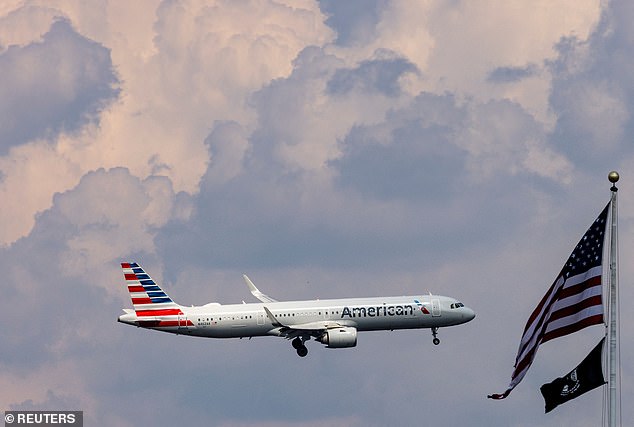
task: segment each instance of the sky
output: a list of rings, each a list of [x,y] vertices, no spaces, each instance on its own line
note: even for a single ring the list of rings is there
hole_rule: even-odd
[[[634,3],[628,0],[449,1],[327,0],[194,1],[6,0],[0,3],[0,288],[0,410],[83,410],[87,425],[299,426],[467,425],[476,426],[596,426],[602,421],[602,391],[593,391],[546,414],[539,387],[576,367],[605,332],[600,325],[544,344],[523,381],[504,402],[485,398],[507,389],[524,323],[560,270],[574,246],[610,198],[608,171],[619,170],[620,322],[634,324],[632,301],[634,209],[632,183],[634,172]],[[471,323],[438,331],[442,344],[434,347],[430,330],[361,333],[356,348],[335,351],[309,341],[309,357],[300,359],[283,339],[221,340],[190,338],[134,328],[115,322],[122,308],[132,308],[119,264],[123,261],[138,261],[179,304],[255,302],[240,277],[245,272],[264,293],[281,300],[425,294],[429,292],[458,298],[478,314]],[[634,417],[634,333],[625,326],[621,331],[623,420]]]

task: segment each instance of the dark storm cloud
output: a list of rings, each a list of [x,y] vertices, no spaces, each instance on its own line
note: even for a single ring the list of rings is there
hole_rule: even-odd
[[[92,119],[96,121],[96,113],[118,95],[117,80],[108,49],[78,34],[67,20],[57,19],[40,41],[24,46],[11,46],[0,55],[0,149],[0,155],[6,154],[10,147],[22,144],[35,138],[46,137],[61,131],[73,132]]]
[[[335,183],[341,191],[359,194],[370,200],[395,201],[413,207],[418,205],[437,206],[426,211],[445,210],[449,201],[461,200],[482,203],[470,198],[471,191],[507,193],[510,201],[512,191],[496,178],[503,175],[505,183],[523,186],[527,179],[532,187],[544,185],[548,182],[525,165],[529,156],[528,142],[543,139],[539,124],[517,104],[508,101],[459,103],[453,96],[422,93],[408,107],[391,111],[379,125],[355,126],[341,143],[342,156],[329,164],[336,173]]]
[[[392,112],[387,118],[386,122],[376,126],[358,126],[353,128],[342,143],[343,156],[331,162],[331,166],[338,172],[337,181],[338,185],[355,189],[368,197],[381,199],[422,200],[436,200],[452,188],[456,180],[464,180],[462,173],[465,168],[467,153],[455,144],[456,128],[464,125],[465,113],[455,105],[452,97],[421,94],[408,111]],[[436,120],[442,115],[442,120]],[[386,135],[385,141],[381,136]]]
[[[372,35],[379,20],[380,12],[387,2],[386,0],[350,0],[346,1],[328,0],[320,0],[320,8],[328,17],[325,22],[337,32],[337,36],[336,43],[343,45],[352,45],[363,42]]]
[[[13,322],[23,325],[19,334],[15,332],[15,328],[3,328],[0,335],[3,345],[3,350],[0,356],[0,365],[22,373],[37,369],[45,362],[58,359],[59,355],[55,348],[55,344],[67,337],[73,340],[79,319],[95,315],[90,308],[103,298],[103,293],[98,288],[82,286],[80,280],[65,280],[59,269],[60,258],[46,251],[63,251],[63,241],[60,237],[66,233],[60,229],[67,230],[70,225],[62,219],[55,220],[44,216],[41,221],[42,226],[55,227],[55,231],[44,232],[38,239],[21,239],[9,249],[3,249],[0,265],[4,273],[4,280],[2,286],[3,297],[0,305],[5,316]],[[73,352],[84,353],[90,350],[91,344],[80,339],[73,343]],[[21,265],[21,260],[28,260],[28,272]]]
[[[489,73],[487,80],[492,83],[516,83],[526,78],[534,76],[538,71],[536,65],[528,65],[524,67],[500,67],[496,68]]]
[[[280,154],[280,147],[302,143],[313,112],[311,108],[317,96],[312,88],[329,81],[326,94],[358,96],[369,91],[395,97],[398,92],[398,78],[404,73],[413,71],[414,67],[405,60],[392,58],[371,60],[351,69],[341,69],[340,62],[314,46],[304,50],[296,59],[294,72],[286,79],[278,79],[254,95],[252,99],[259,115],[259,127],[247,136],[236,122],[218,122],[206,141],[211,155],[209,170],[201,181],[200,193],[196,196],[193,220],[187,223],[172,223],[158,234],[159,245],[177,266],[179,262],[218,267],[235,267],[247,265],[265,265],[272,266],[314,264],[333,265],[362,262],[369,253],[382,253],[381,240],[374,236],[341,231],[342,223],[328,224],[331,211],[342,209],[343,218],[355,215],[360,206],[343,204],[334,208],[326,204],[308,203],[313,207],[308,220],[303,202],[320,197],[306,188],[311,178],[310,172],[289,164]],[[248,137],[248,146],[241,162],[236,162],[229,141],[240,141]],[[393,149],[386,168],[391,171],[400,170],[394,164],[411,155],[408,144],[399,154]],[[419,169],[413,163],[389,181],[393,182],[401,177],[413,180],[420,179]],[[414,123],[397,130],[397,137],[414,138],[420,128]],[[237,174],[220,185],[217,173],[231,163]],[[402,191],[414,189],[416,183]]]
[[[416,66],[407,60],[402,58],[392,57],[376,59],[361,62],[355,69],[343,69],[337,70],[328,83],[327,90],[329,94],[345,95],[353,90],[372,91],[378,92],[386,96],[395,97],[401,93],[399,78],[405,74],[418,71]],[[387,52],[382,52],[390,56],[394,56]]]
[[[398,77],[414,69],[407,61],[393,58],[368,60],[354,68],[342,68],[341,63],[313,46],[304,50],[296,60],[293,72],[288,78],[275,80],[251,98],[258,113],[258,127],[249,133],[237,122],[217,122],[206,141],[211,159],[198,194],[193,197],[194,214],[189,222],[172,222],[158,232],[157,240],[162,256],[170,261],[172,271],[176,274],[191,265],[203,268],[281,267],[294,265],[361,266],[372,260],[373,268],[404,263],[420,258],[431,265],[449,254],[497,241],[505,231],[511,230],[527,212],[534,210],[534,193],[523,190],[548,182],[524,166],[530,153],[526,142],[544,139],[539,126],[519,105],[508,101],[488,102],[459,102],[451,95],[421,94],[404,107],[389,111],[379,123],[366,125],[350,123],[350,129],[339,143],[341,154],[325,166],[335,177],[327,194],[309,191],[311,172],[291,165],[279,154],[282,147],[301,144],[306,137],[307,124],[314,113],[311,106],[319,96],[312,91],[327,81],[325,102],[335,102],[342,95],[351,100],[374,91],[379,96],[398,93]],[[496,203],[488,203],[483,194],[496,194]],[[456,248],[455,241],[460,241],[462,249]],[[498,173],[504,180],[495,179]]]
[[[520,163],[525,154],[522,140],[535,138],[535,125],[521,108],[509,102],[461,105],[450,95],[421,94],[407,107],[389,112],[384,121],[376,125],[354,126],[340,143],[342,155],[327,166],[337,176],[325,204],[310,203],[311,212],[305,212],[304,204],[325,195],[305,192],[309,172],[289,169],[276,154],[285,132],[311,113],[278,101],[303,99],[308,80],[291,77],[286,81],[279,80],[258,94],[262,125],[250,135],[248,154],[234,169],[239,173],[219,185],[217,173],[230,153],[228,141],[239,141],[246,134],[237,123],[217,123],[207,140],[212,158],[208,172],[201,182],[201,192],[194,197],[195,212],[191,221],[168,224],[157,236],[162,256],[171,260],[172,271],[179,271],[189,264],[214,268],[277,267],[293,265],[360,266],[372,260],[372,268],[409,262],[419,257],[431,265],[449,254],[500,239],[505,230],[510,230],[534,205],[532,193],[520,190],[540,183],[538,177],[525,170],[511,176],[505,175],[504,181],[489,179],[476,183],[469,172],[470,164],[498,163],[497,158]],[[481,138],[499,142],[505,149],[474,157],[464,148],[480,144]],[[497,195],[494,205],[478,195],[484,192]],[[350,97],[363,90],[356,86]],[[287,126],[282,126],[278,117],[284,117]],[[459,239],[462,249],[455,247]]]
[[[614,1],[603,12],[602,19],[589,40],[585,41],[572,37],[562,39],[557,46],[558,58],[548,64],[553,76],[550,103],[557,117],[557,124],[552,136],[552,142],[572,160],[594,174],[602,174],[614,167],[631,145],[631,136],[634,131],[634,60],[631,53],[634,48],[634,34],[630,23],[634,16],[634,7],[628,1]]]
[[[18,335],[13,328],[3,328],[0,332],[0,340],[7,345],[0,355],[0,364],[17,369],[34,369],[48,360],[62,358],[69,353],[82,357],[100,345],[86,330],[101,322],[105,325],[110,324],[116,311],[102,309],[114,302],[107,295],[105,286],[116,269],[121,258],[131,253],[147,255],[147,228],[142,217],[152,197],[139,179],[130,175],[127,169],[120,168],[107,171],[102,169],[84,176],[77,188],[56,196],[53,207],[39,215],[32,232],[9,247],[0,249],[0,267],[4,273],[4,279],[1,285],[3,297],[0,301],[0,309],[11,321],[25,326]],[[101,251],[104,245],[110,248],[125,247],[128,253],[115,251],[110,258]]]

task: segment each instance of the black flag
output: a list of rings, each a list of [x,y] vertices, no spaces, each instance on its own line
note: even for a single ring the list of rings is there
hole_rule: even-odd
[[[540,389],[545,401],[545,412],[548,413],[556,407],[589,391],[606,383],[604,379],[602,365],[602,350],[605,337],[599,343],[581,363],[572,371],[562,378],[558,378],[548,384],[542,385]]]

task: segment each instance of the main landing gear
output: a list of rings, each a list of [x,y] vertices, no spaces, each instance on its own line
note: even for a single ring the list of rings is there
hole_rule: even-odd
[[[305,341],[298,337],[292,341],[292,345],[296,350],[299,357],[304,357],[308,354],[308,350],[304,343],[304,342]]]
[[[433,337],[433,344],[435,345],[439,345],[440,343],[440,339],[437,338],[438,327],[432,327],[431,330]]]

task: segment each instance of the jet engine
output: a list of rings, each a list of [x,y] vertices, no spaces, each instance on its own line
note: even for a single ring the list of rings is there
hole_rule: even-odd
[[[320,336],[318,341],[324,344],[329,348],[342,348],[355,347],[357,343],[357,329],[353,327],[337,327],[339,328],[329,329]]]

